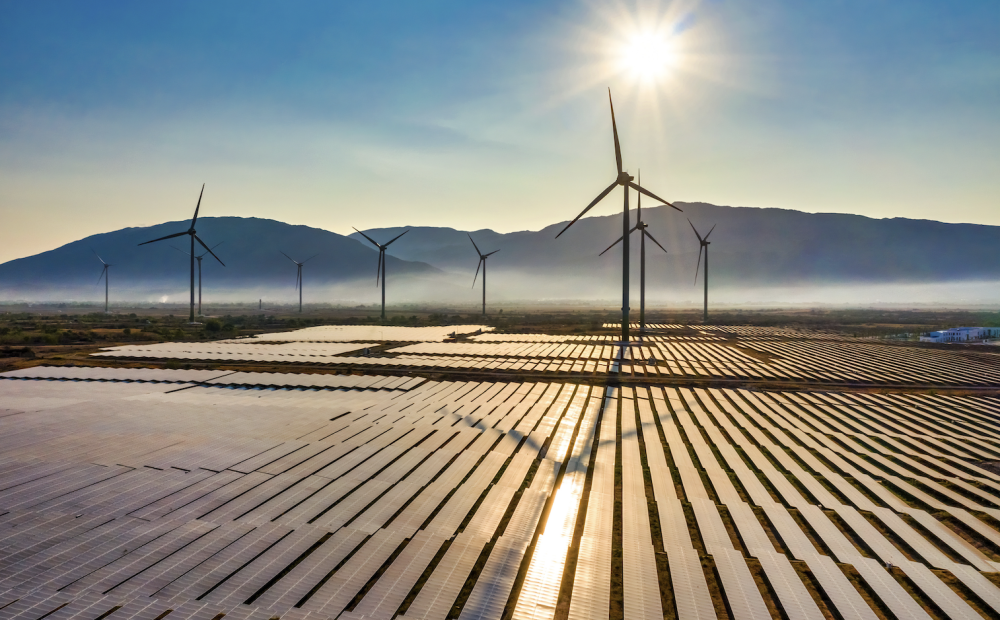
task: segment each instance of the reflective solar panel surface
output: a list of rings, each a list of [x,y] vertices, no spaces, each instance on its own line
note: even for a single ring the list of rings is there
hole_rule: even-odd
[[[615,612],[626,618],[775,618],[994,617],[1000,613],[1000,400],[994,395],[993,354],[899,346],[789,329],[662,327],[632,348],[627,373],[612,375],[618,351],[606,337],[490,333],[445,342],[438,332],[381,340],[360,331],[360,342],[298,338],[146,347],[148,355],[225,351],[250,364],[256,355],[338,356],[350,365],[294,372],[101,367],[111,355],[96,356],[93,366],[37,366],[0,375],[0,618],[254,618],[603,618]],[[344,357],[359,344],[378,349],[375,357]],[[929,383],[938,389],[900,389]]]

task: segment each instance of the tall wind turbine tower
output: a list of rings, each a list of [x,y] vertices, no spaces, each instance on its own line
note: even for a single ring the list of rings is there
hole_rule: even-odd
[[[296,264],[297,268],[296,287],[299,292],[299,312],[302,313],[302,281],[303,265],[317,256],[318,254],[311,257],[301,262],[296,261],[282,251],[278,251],[291,261]]]
[[[624,194],[622,248],[623,263],[622,290],[622,315],[621,361],[626,360],[625,348],[629,346],[629,211],[628,203],[629,197],[628,188],[631,188],[679,211],[680,209],[645,189],[633,181],[633,177],[623,170],[621,150],[616,125],[611,94],[609,88],[609,102],[611,109],[611,114],[617,170],[617,178],[604,190],[574,219],[555,237],[558,238],[586,213],[619,185],[625,189]]]
[[[698,232],[688,218],[689,223],[694,231],[699,240],[700,245],[698,263],[696,267],[695,284],[697,283],[698,270],[700,266],[701,262],[702,251],[704,251],[705,264],[704,277],[704,302],[703,323],[708,324],[708,247],[710,243],[707,239],[714,230],[715,224],[703,238]]]
[[[203,185],[190,226],[188,230],[138,244],[139,246],[185,235],[189,235],[191,244],[190,255],[190,314],[189,321],[194,324],[195,312],[195,241],[201,244],[221,265],[226,266],[197,235],[195,227],[197,219],[204,188],[204,183]]]
[[[102,264],[103,266],[102,272],[97,282],[99,284],[102,278],[105,280],[106,288],[105,309],[105,313],[109,314],[109,269],[112,265],[107,263],[94,251],[95,254]]]
[[[483,275],[482,311],[482,314],[485,318],[486,312],[486,259],[500,250],[496,250],[484,255],[478,248],[474,241],[469,233],[469,237],[479,257],[479,261],[477,264],[477,269],[475,277],[474,275],[473,288],[478,275],[480,266],[482,267]]]
[[[354,229],[379,249],[379,254],[377,272],[376,286],[378,286],[380,276],[381,278],[382,287],[381,294],[381,320],[385,322],[385,290],[386,286],[385,279],[385,253],[387,248],[394,242],[408,232],[407,230],[384,244],[379,244],[364,233],[355,228]]]
[[[197,262],[197,298],[198,316],[203,316],[202,305],[202,259],[208,253],[206,252],[194,257]],[[187,252],[181,250],[175,246],[170,246],[185,255],[191,255]],[[223,243],[222,241],[211,248],[213,250]]]
[[[650,239],[666,253],[665,248],[647,231],[648,225],[643,222],[641,215],[641,192],[637,200],[637,223],[629,232],[629,234],[636,231],[640,231],[640,332],[640,338],[645,332],[644,305],[645,307],[645,266],[646,264],[645,241],[646,236]],[[621,237],[599,255],[602,255],[624,239]]]

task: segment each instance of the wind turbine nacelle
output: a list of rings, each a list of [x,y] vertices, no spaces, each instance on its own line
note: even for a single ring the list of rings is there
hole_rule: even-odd
[[[634,177],[630,175],[627,172],[623,171],[618,174],[617,183],[620,185],[626,185],[630,182],[634,180]]]

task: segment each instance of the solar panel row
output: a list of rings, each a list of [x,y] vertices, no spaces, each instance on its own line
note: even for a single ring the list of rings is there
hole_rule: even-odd
[[[975,353],[922,348],[839,337],[807,340],[798,331],[796,337],[735,336],[726,340],[712,336],[699,338],[652,335],[626,351],[628,362],[623,369],[625,375],[685,378],[720,378],[848,384],[863,383],[905,385],[996,385],[1000,380],[993,352]],[[428,342],[391,347],[373,358],[343,355],[374,344],[329,343],[273,345],[254,344],[249,341],[210,343],[171,343],[117,347],[94,354],[102,358],[136,358],[309,364],[340,367],[439,369],[463,369],[486,372],[555,373],[595,376],[618,372],[620,350],[605,340],[576,340],[538,335],[516,335],[518,340],[501,340],[506,335],[490,334],[490,341]],[[337,386],[317,379],[283,380],[270,373],[242,373],[246,376],[220,377],[220,381],[313,387]],[[116,376],[127,377],[129,372],[107,369],[107,376]],[[206,375],[190,375],[189,380],[207,380]],[[170,380],[183,380],[178,370]],[[737,331],[758,332],[757,328]]]

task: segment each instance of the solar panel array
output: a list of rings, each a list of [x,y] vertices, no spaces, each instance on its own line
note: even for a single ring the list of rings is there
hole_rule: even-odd
[[[296,378],[348,375],[287,375],[287,387],[262,389],[265,372],[209,377],[202,371],[46,368],[6,374],[0,388],[0,619],[158,619],[493,618],[604,618],[616,604],[625,618],[865,618],[996,618],[1000,605],[1000,476],[978,464],[1000,460],[1000,400],[995,397],[591,386],[557,382],[433,381],[403,377],[356,377],[356,384],[303,390]]]
[[[611,336],[599,335],[560,335],[538,334],[483,333],[485,334],[470,336],[467,340],[475,342],[576,342],[609,343],[615,339]]]
[[[291,388],[328,389],[383,389],[406,390],[422,383],[424,379],[416,377],[366,375],[240,372],[228,371],[85,367],[69,366],[36,366],[0,374],[0,379],[40,379],[62,381],[147,382],[172,383],[205,383],[222,386],[257,386]]]
[[[413,327],[391,326],[317,326],[286,332],[259,335],[247,340],[254,341],[299,342],[346,342],[375,340],[380,341],[440,341],[448,337],[453,333],[462,334],[473,334],[492,331],[492,327],[481,325],[452,325],[448,326]]]
[[[150,359],[171,359],[209,361],[251,361],[273,363],[329,363],[330,359],[345,353],[378,346],[373,343],[325,343],[321,344],[303,343],[271,344],[257,344],[249,340],[236,342],[178,343],[173,342],[110,347],[92,355],[98,357]]]
[[[994,386],[1000,384],[1000,355],[994,352],[972,353],[858,341],[846,342],[813,341],[793,342],[766,342],[756,341],[720,343],[653,336],[646,339],[643,345],[630,347],[625,374],[633,376],[706,379],[719,378],[777,382],[798,382],[844,384]],[[325,364],[349,367],[413,369],[464,369],[478,371],[527,373],[562,373],[584,376],[595,376],[617,371],[618,348],[609,345],[580,343],[423,343],[388,349],[389,356],[369,357],[343,356],[327,358]]]
[[[623,374],[635,377],[665,377],[673,379],[717,379],[828,384],[979,386],[1000,386],[1000,353],[992,351],[949,350],[826,335],[782,328],[704,326],[699,334],[645,336],[641,345],[629,347]],[[344,370],[450,370],[515,374],[536,373],[596,377],[619,372],[620,349],[606,336],[485,333],[462,341],[426,341],[447,328],[420,328],[392,327],[394,342],[293,341],[281,344],[265,344],[261,341],[299,333],[274,334],[255,339],[201,343],[160,343],[107,348],[95,354],[94,358],[133,359],[171,359],[214,363],[253,363],[311,365]],[[331,326],[298,331],[302,332],[349,329]],[[374,355],[357,355],[361,349],[380,347]],[[376,327],[357,328],[369,336]]]
[[[717,333],[721,336],[733,335],[743,337],[780,338],[800,338],[804,337],[819,338],[845,339],[850,338],[842,333],[819,329],[792,328],[786,327],[756,326],[685,325],[675,324],[649,324],[645,325],[648,330],[682,330],[689,331],[694,330],[706,335]],[[602,326],[608,329],[620,329],[622,323],[606,323]],[[630,323],[630,328],[637,330],[641,329],[639,323]]]
[[[71,366],[35,366],[7,372],[0,374],[0,378],[9,379],[13,378],[92,381],[130,381],[145,382],[194,383],[210,380],[226,373],[213,370],[130,368],[81,367]]]

